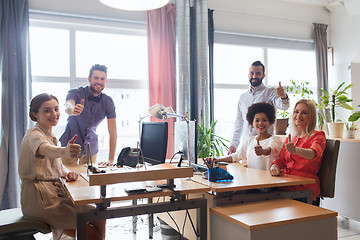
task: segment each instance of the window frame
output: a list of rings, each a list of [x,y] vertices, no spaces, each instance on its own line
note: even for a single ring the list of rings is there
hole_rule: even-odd
[[[85,86],[84,83],[88,83],[87,77],[76,77],[76,31],[83,31],[103,33],[127,35],[140,36],[147,37],[146,30],[146,22],[124,21],[113,19],[103,19],[78,16],[70,16],[52,13],[30,13],[30,27],[41,27],[59,29],[64,29],[69,31],[69,39],[70,45],[69,50],[70,62],[70,72],[68,77],[40,76],[32,76],[32,82],[68,83],[71,89],[77,88],[81,86]],[[129,90],[149,90],[149,84],[148,75],[143,79],[110,78],[107,78],[105,93],[107,89],[117,88]],[[115,155],[115,159],[121,150],[123,144],[118,141]],[[100,153],[100,157],[107,157],[108,151],[107,147],[100,152],[98,152],[98,158]],[[136,129],[136,133],[134,136],[138,137],[138,129]],[[118,133],[121,126],[117,125]],[[134,142],[132,147],[136,147],[136,142]],[[121,119],[117,117],[117,121],[121,121]],[[103,122],[107,122],[106,117]]]
[[[219,32],[215,31],[214,41],[214,45],[219,44],[225,44],[249,47],[257,47],[262,49],[263,53],[263,58],[262,62],[265,66],[268,70],[268,49],[283,49],[294,50],[315,51],[314,40],[308,40],[286,39],[271,37],[257,36]],[[227,118],[224,120],[220,110],[218,115],[214,105],[214,114],[215,120],[219,120],[218,125],[215,130],[216,134],[219,134],[231,141],[234,121],[236,117],[236,111],[238,104],[238,98],[237,101],[226,104],[226,100],[222,107],[229,105],[234,106],[228,109],[226,114]],[[229,84],[225,83],[217,83],[214,78],[214,95],[217,90],[239,90],[238,97],[239,97],[241,92],[246,92],[249,88],[249,84],[238,83],[240,84],[233,83]],[[269,85],[267,74],[263,80],[264,84],[269,87],[277,87],[277,85]],[[316,95],[316,89],[309,87],[313,91]],[[216,53],[216,46],[214,46],[214,53]],[[230,123],[232,127],[230,131]],[[216,99],[215,94],[213,99]],[[233,119],[232,115],[235,116]]]
[[[78,16],[66,16],[54,14],[50,14],[30,13],[30,27],[40,27],[55,28],[69,30],[70,54],[70,77],[32,76],[32,82],[63,82],[70,83],[70,89],[80,87],[78,86],[83,86],[84,81],[87,81],[87,78],[76,77],[76,64],[75,37],[76,31],[85,31],[118,34],[125,34],[141,36],[146,36],[146,22],[125,21],[110,19],[103,19]],[[107,87],[112,88],[144,89],[148,88],[148,79],[128,79],[122,78],[116,79],[112,78],[108,78]]]
[[[231,33],[225,32],[215,31],[214,36],[214,44],[225,44],[242,46],[253,47],[258,47],[263,49],[263,63],[266,69],[268,69],[268,49],[271,48],[285,49],[294,50],[315,51],[314,40],[312,39],[307,40],[301,39],[289,39],[273,37],[259,36],[245,34]],[[223,89],[248,89],[250,85],[246,84],[234,84],[218,83],[214,82],[214,88]],[[274,85],[268,85],[268,79],[266,75],[263,80],[264,84],[270,87],[277,87]],[[310,89],[316,92],[315,87]]]

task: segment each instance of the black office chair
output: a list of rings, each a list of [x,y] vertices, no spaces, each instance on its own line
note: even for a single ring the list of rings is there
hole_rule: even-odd
[[[20,239],[24,240],[35,239],[33,235],[39,232],[46,234],[51,232],[51,229],[49,225],[43,222],[37,220],[33,220],[25,219],[22,214],[21,208],[12,208],[14,209],[0,210],[0,240],[7,239]]]
[[[340,144],[340,140],[328,139],[326,141],[326,149],[324,150],[322,162],[318,175],[320,182],[320,189],[321,191],[319,196],[321,200],[322,199],[326,197],[329,198],[334,198],[335,188],[336,169],[339,150]]]

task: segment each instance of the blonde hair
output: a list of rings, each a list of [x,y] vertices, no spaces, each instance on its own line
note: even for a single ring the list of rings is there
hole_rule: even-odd
[[[297,105],[301,103],[306,105],[308,107],[309,113],[309,121],[307,127],[306,125],[306,130],[305,130],[308,137],[312,135],[315,130],[316,126],[317,118],[316,110],[316,106],[314,102],[312,100],[308,99],[300,99],[295,105],[293,111],[293,115]],[[296,136],[298,136],[299,133],[296,131],[296,127],[292,117],[291,119],[290,124],[290,131],[291,135]]]

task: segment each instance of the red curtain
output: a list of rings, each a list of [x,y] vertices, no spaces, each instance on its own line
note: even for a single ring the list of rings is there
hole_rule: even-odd
[[[176,45],[175,22],[175,4],[169,4],[159,9],[153,10],[147,12],[147,32],[148,42],[149,64],[149,78],[150,100],[150,106],[159,103],[167,107],[172,107],[176,112]],[[167,158],[171,158],[173,154],[174,144],[174,126],[175,118],[167,119],[169,132],[168,137],[168,145]],[[152,122],[157,119],[152,118]]]

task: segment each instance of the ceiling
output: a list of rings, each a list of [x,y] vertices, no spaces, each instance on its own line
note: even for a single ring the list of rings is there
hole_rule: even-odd
[[[280,0],[278,1],[290,2],[299,3],[315,5],[325,6],[337,3],[343,2],[343,0]]]
[[[113,9],[102,4],[97,0],[60,0],[62,1],[54,0],[29,0],[29,4],[31,11],[50,12],[56,11],[55,12],[82,14],[92,16],[102,16],[104,15],[108,18],[117,18],[120,14],[123,19],[135,19],[133,20],[139,19],[145,21],[145,16],[144,12],[138,12],[122,11],[117,9]],[[254,0],[221,0],[221,5],[218,0],[207,0],[209,6],[227,6],[228,9],[234,9],[241,4],[242,6],[248,2],[255,6],[264,2],[268,3],[271,6],[270,2],[277,3],[287,3],[302,4],[310,6],[327,8],[330,11],[337,6],[342,5],[346,2],[353,1],[360,1],[360,0]],[[173,3],[179,0],[169,0]]]

